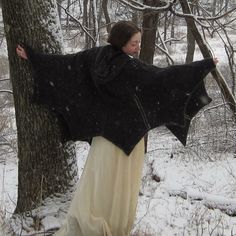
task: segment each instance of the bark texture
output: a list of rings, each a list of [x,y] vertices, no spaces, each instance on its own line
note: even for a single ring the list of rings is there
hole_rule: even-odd
[[[63,192],[72,184],[77,175],[77,171],[74,146],[69,144],[63,146],[60,141],[61,132],[56,117],[45,108],[31,103],[30,98],[32,91],[33,82],[31,69],[28,62],[21,59],[16,55],[15,49],[17,44],[23,42],[42,52],[52,52],[61,53],[62,38],[60,38],[60,27],[57,9],[56,2],[52,0],[47,1],[13,0],[3,0],[2,5],[4,25],[7,41],[10,70],[10,76],[13,87],[17,129],[18,141],[18,197],[16,213],[24,212],[40,205],[42,200],[52,194],[59,192]]]

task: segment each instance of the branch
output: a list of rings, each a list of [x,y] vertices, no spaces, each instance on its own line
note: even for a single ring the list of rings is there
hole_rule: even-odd
[[[169,8],[177,1],[175,0],[171,0],[167,2],[165,1],[162,2],[166,5],[159,7],[155,7],[143,4],[134,0],[115,0],[126,5],[135,10],[142,11],[146,10],[159,11],[164,11],[169,10]]]
[[[85,28],[79,21],[78,19],[77,19],[68,12],[68,10],[59,3],[57,1],[58,6],[59,6],[64,10],[66,14],[70,16],[74,21],[75,19],[75,23],[76,21],[82,29],[91,39],[95,44],[96,42],[96,41],[93,37]]]
[[[209,28],[209,26],[202,23],[199,19],[199,17],[193,14],[182,13],[177,11],[172,8],[168,9],[170,10],[170,12],[179,17],[186,18],[190,18],[192,19],[200,25],[205,28]]]
[[[170,38],[165,40],[164,42],[165,44],[171,42],[178,42],[182,40],[182,39],[186,37],[187,36],[182,36],[182,37],[178,39],[176,38]],[[160,46],[160,44],[157,45]]]
[[[12,144],[9,142],[0,142],[0,146],[8,146],[12,147]]]
[[[221,15],[218,16],[204,17],[197,16],[198,19],[201,20],[210,20],[212,21],[220,19],[226,16],[232,12],[234,12],[236,9],[236,7],[235,7],[230,10]],[[193,4],[191,5],[197,6],[201,6],[201,8],[202,8],[205,10],[203,11],[207,11],[202,6],[198,3],[199,4]],[[209,11],[208,14],[210,14]]]
[[[184,14],[173,9],[173,7],[172,7],[176,1],[170,1],[166,3],[165,4],[167,5],[160,7],[154,7],[139,3],[139,2],[132,0],[126,1],[128,0],[117,0],[117,1],[122,3],[125,5],[130,7],[135,10],[141,11],[150,10],[155,12],[156,11],[166,11],[170,10],[170,12],[179,17],[187,17],[192,18],[199,24],[203,27],[206,28],[208,28],[208,26],[203,24],[203,23],[199,21],[198,16],[191,14]]]
[[[225,25],[233,21],[228,22],[223,25],[220,21],[216,20],[215,21],[218,26],[216,29],[212,22],[209,22],[209,23],[213,29],[212,35],[215,31],[216,32],[224,44],[226,54],[227,54],[229,65],[230,70],[232,78],[233,83],[231,91],[232,91],[232,95],[235,96],[235,69],[234,71],[235,64],[234,55],[236,50],[234,48],[230,38],[225,28]],[[224,32],[226,39],[228,43],[228,46],[224,39],[219,32],[219,28],[220,29]],[[209,15],[209,13],[201,6],[202,9],[205,13]]]
[[[232,12],[236,10],[236,7],[235,7],[223,14],[219,16],[213,17],[205,17],[197,16],[193,14],[190,14],[179,12],[175,10],[171,7],[168,9],[175,15],[179,17],[186,18],[192,18],[199,24],[203,27],[206,28],[210,27],[206,25],[201,22],[200,20],[205,21],[210,21],[208,20],[212,21],[217,20],[226,16]]]
[[[156,47],[168,57],[171,61],[171,62],[173,66],[174,62],[173,60],[167,51],[163,49],[160,45],[155,44]]]
[[[164,49],[158,45],[156,45],[160,50],[166,54],[166,56],[170,59],[172,66],[174,63],[174,62],[169,53],[166,45],[164,41],[161,36],[159,29],[160,28],[157,29],[159,37],[161,41],[161,43],[164,48]]]
[[[210,21],[214,20],[212,21],[220,19],[226,16],[232,12],[236,10],[236,7],[232,9],[219,16],[211,17],[196,17],[200,20],[212,20]]]
[[[9,81],[11,79],[0,79],[0,82],[5,81]]]
[[[211,73],[215,79],[221,91],[229,105],[234,115],[236,115],[236,101],[225,80],[223,76],[216,66],[216,70],[211,71]],[[212,57],[212,53],[209,46],[207,46],[207,43],[203,38],[199,31],[193,18],[185,18],[187,25],[191,31],[195,38],[201,52],[204,58],[207,58]],[[183,10],[183,12],[188,14],[191,13],[190,7],[189,6],[187,0],[180,0],[180,3]]]
[[[165,44],[166,46],[166,43],[173,42],[180,41],[187,36],[183,36],[179,39],[175,38],[170,38],[166,40],[163,40],[160,36],[161,40],[161,43],[159,44],[155,44],[155,46],[167,56],[171,61],[172,65],[174,64],[174,61],[169,54],[167,50],[163,49],[161,46],[161,44]]]
[[[150,10],[155,11],[168,11],[168,10],[173,14],[179,17],[186,18],[191,18],[195,21],[200,25],[205,28],[209,28],[209,26],[202,23],[201,21],[206,21],[210,20],[213,21],[224,17],[232,12],[236,11],[236,7],[235,7],[221,15],[213,17],[203,17],[192,14],[188,14],[180,12],[177,11],[173,9],[173,6],[176,2],[176,0],[172,0],[167,2],[162,2],[166,4],[165,5],[160,7],[155,7],[146,5],[141,3],[134,0],[115,0],[135,10],[141,11]]]
[[[0,90],[0,93],[4,92],[8,93],[13,94],[13,91],[9,90]]]

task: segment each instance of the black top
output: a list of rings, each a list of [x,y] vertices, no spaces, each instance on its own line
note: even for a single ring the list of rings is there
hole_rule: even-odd
[[[74,54],[68,55],[51,55],[35,53],[30,47],[25,48],[33,68],[35,85],[33,101],[39,104],[44,104],[56,114],[63,129],[62,141],[75,140],[90,140],[95,136],[103,136],[119,147],[128,155],[143,136],[150,130],[164,124],[185,146],[188,131],[191,120],[202,107],[209,104],[211,100],[206,92],[203,79],[216,66],[211,58],[184,65],[177,65],[161,68],[151,65],[147,65],[108,45],[109,46],[97,47]]]

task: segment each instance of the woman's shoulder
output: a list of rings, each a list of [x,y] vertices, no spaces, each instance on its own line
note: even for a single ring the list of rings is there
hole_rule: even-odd
[[[86,49],[82,49],[79,53],[90,54],[92,54],[101,53],[103,50],[104,52],[107,51],[111,49],[111,46],[109,45],[106,45],[102,46],[97,46],[90,48]]]

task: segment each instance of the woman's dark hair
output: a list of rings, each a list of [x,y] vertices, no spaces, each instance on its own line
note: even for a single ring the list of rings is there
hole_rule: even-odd
[[[126,45],[126,44],[135,33],[141,32],[141,29],[131,21],[120,21],[116,23],[115,23],[111,29],[109,35],[107,42],[111,44],[113,46],[119,49]]]

